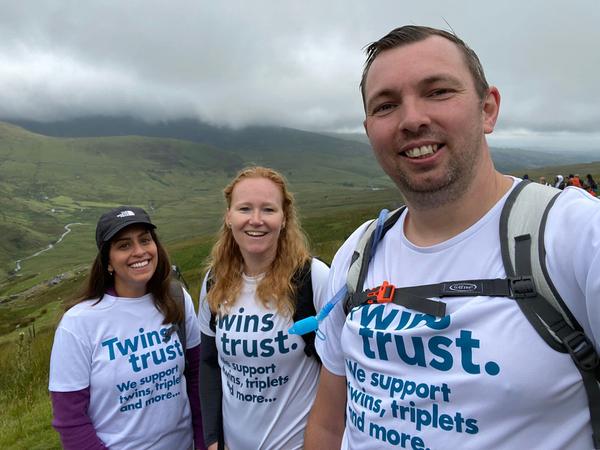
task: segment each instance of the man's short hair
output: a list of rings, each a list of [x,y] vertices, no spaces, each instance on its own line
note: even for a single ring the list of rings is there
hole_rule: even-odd
[[[422,41],[431,36],[440,36],[452,42],[457,46],[464,56],[465,62],[473,78],[477,94],[481,100],[483,100],[489,88],[482,65],[476,53],[454,34],[443,30],[429,27],[412,25],[408,25],[402,27],[396,28],[380,39],[368,45],[365,49],[367,57],[364,68],[360,85],[364,105],[365,103],[365,93],[366,81],[371,65],[378,55],[383,51]]]

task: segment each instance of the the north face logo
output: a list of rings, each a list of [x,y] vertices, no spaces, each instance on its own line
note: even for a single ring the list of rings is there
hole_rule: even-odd
[[[130,210],[126,210],[119,213],[116,217],[121,218],[131,216],[135,216],[135,214],[134,212]]]

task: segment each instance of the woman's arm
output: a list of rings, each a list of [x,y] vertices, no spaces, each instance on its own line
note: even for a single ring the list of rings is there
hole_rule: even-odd
[[[195,450],[205,450],[202,422],[202,417],[200,403],[199,384],[200,345],[186,350],[186,358],[187,362],[185,371],[186,387],[191,412],[194,437]]]
[[[212,444],[218,443],[219,439],[222,435],[222,395],[221,372],[218,362],[218,354],[214,336],[207,336],[203,332],[201,336],[200,353],[200,377],[203,381],[200,384],[200,396],[204,434],[204,441],[209,449],[213,449]]]
[[[69,392],[60,392],[50,391],[53,411],[53,416],[52,425],[60,435],[62,445],[65,450],[109,450],[99,438],[88,414],[90,393],[89,387],[81,390]]]

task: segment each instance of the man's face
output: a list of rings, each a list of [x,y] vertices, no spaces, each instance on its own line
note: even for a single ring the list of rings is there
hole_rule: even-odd
[[[380,165],[401,190],[408,202],[432,207],[457,198],[468,188],[470,180],[484,157],[484,133],[490,133],[495,123],[499,98],[494,87],[483,103],[476,94],[474,82],[461,53],[455,44],[439,36],[432,36],[423,41],[384,51],[373,61],[366,80],[365,93],[366,116],[365,129]]]

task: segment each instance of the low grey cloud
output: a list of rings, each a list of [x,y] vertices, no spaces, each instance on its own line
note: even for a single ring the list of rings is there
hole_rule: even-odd
[[[261,0],[217,2],[193,0],[110,0],[102,1],[0,0],[0,117],[51,120],[89,115],[130,115],[152,121],[194,117],[213,124],[236,126],[255,124],[279,125],[311,130],[358,130],[362,122],[362,108],[358,87],[364,57],[362,47],[397,26],[412,23],[452,29],[479,54],[491,84],[498,86],[503,97],[498,133],[600,133],[600,106],[595,84],[600,70],[597,45],[600,40],[600,3],[596,0],[565,1],[557,0],[458,1],[410,2],[385,0],[374,2],[351,0],[283,2]]]

